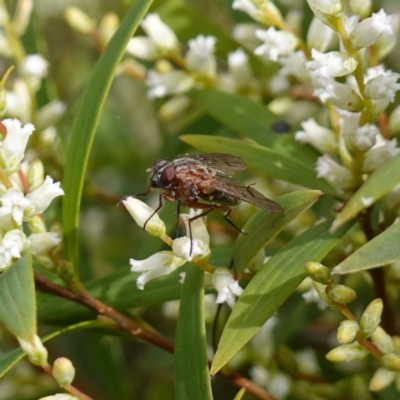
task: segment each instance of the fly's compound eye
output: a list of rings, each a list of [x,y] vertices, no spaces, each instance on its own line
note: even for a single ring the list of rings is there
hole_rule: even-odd
[[[173,183],[175,179],[175,170],[173,166],[171,165],[167,165],[162,171],[159,177],[160,186],[162,187],[166,187]]]

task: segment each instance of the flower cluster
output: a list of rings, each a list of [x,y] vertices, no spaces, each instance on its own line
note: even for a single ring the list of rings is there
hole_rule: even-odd
[[[1,171],[0,194],[0,270],[3,270],[9,266],[24,253],[28,252],[36,256],[40,256],[55,246],[59,244],[61,240],[56,232],[48,232],[42,218],[43,212],[47,209],[54,198],[64,194],[59,182],[55,183],[50,176],[44,177],[43,166],[39,161],[31,163],[23,161],[28,140],[35,127],[29,123],[24,125],[16,119],[4,119],[1,124],[3,137],[0,143],[0,167]],[[28,237],[23,228],[23,222],[28,222],[28,227],[31,233]]]
[[[139,273],[136,282],[139,289],[143,290],[146,283],[151,280],[168,274],[185,264],[187,261],[191,261],[212,274],[210,279],[212,285],[218,294],[216,303],[227,303],[232,309],[235,303],[235,296],[240,296],[243,290],[228,269],[224,268],[215,268],[207,264],[207,260],[210,255],[210,239],[203,217],[192,219],[199,215],[199,210],[190,209],[190,213],[180,215],[186,226],[186,231],[189,236],[184,236],[173,240],[166,235],[165,230],[165,224],[154,211],[152,208],[137,199],[129,197],[123,203],[137,224],[146,230],[150,235],[159,237],[172,247],[172,251],[163,251],[153,254],[149,258],[142,260],[130,259],[131,271],[135,273]]]
[[[347,362],[364,358],[371,354],[376,358],[380,366],[375,372],[371,379],[369,387],[371,391],[379,391],[395,381],[397,388],[400,392],[400,344],[397,337],[392,337],[380,326],[383,307],[383,301],[378,298],[372,301],[363,312],[359,321],[347,309],[346,304],[355,300],[357,294],[349,287],[333,283],[333,278],[330,277],[330,270],[322,264],[314,262],[308,262],[305,268],[308,275],[311,279],[320,299],[333,309],[341,311],[347,319],[342,321],[337,332],[337,340],[341,345],[329,351],[325,358],[332,362]]]

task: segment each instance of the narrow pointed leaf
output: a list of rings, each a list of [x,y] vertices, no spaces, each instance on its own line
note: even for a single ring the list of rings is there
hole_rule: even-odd
[[[95,320],[93,321],[87,321],[58,330],[46,336],[42,339],[42,343],[66,333],[71,332],[93,328],[102,326],[107,324],[107,321]],[[2,378],[6,372],[10,369],[21,359],[25,356],[25,352],[20,348],[17,348],[9,352],[0,356],[0,378]]]
[[[275,200],[285,211],[281,213],[273,213],[260,210],[252,216],[252,218],[247,222],[243,228],[247,235],[240,235],[235,243],[233,255],[233,266],[236,272],[243,272],[248,264],[256,255],[261,248],[263,248],[268,241],[277,234],[290,222],[303,212],[313,205],[324,194],[319,191],[303,191],[299,192],[295,192],[284,195]]]
[[[396,223],[388,228],[382,233],[364,245],[348,257],[341,263],[333,269],[332,273],[339,274],[343,274],[352,273],[377,267],[386,265],[395,261],[400,260],[400,223]]]
[[[260,170],[276,178],[312,189],[318,189],[335,197],[334,189],[325,181],[316,177],[316,173],[312,166],[306,166],[298,159],[302,157],[293,157],[285,156],[272,149],[257,144],[245,142],[240,140],[227,138],[203,135],[185,135],[180,137],[184,142],[201,150],[208,152],[217,152],[230,153],[242,157],[246,162],[248,167]]]
[[[120,26],[97,62],[89,78],[82,97],[77,115],[72,129],[70,142],[67,151],[63,187],[65,194],[63,201],[63,223],[69,259],[77,269],[77,233],[79,222],[79,211],[86,169],[92,144],[102,109],[118,64],[125,52],[126,45],[136,30],[141,20],[151,4],[153,0],[137,0],[133,6],[123,19]]]
[[[182,289],[181,299],[177,327],[175,352],[174,357],[175,391],[177,400],[211,400],[212,398],[206,348],[206,336],[204,318],[204,272],[192,264],[187,270]]]
[[[293,292],[306,275],[304,268],[305,263],[309,261],[321,261],[338,242],[349,227],[348,224],[333,234],[329,233],[330,221],[326,221],[308,230],[295,238],[275,254],[250,282],[239,299],[228,320],[222,335],[211,369],[211,374],[215,374],[219,370],[242,348]]]
[[[189,94],[193,100],[210,114],[232,130],[250,138],[259,144],[270,148],[285,156],[293,156],[298,158],[298,161],[313,169],[318,153],[306,145],[296,142],[291,135],[280,135],[274,132],[274,125],[282,122],[282,118],[275,115],[267,109],[265,105],[242,96],[237,95],[214,90],[193,90]],[[298,157],[298,153],[302,153],[302,157]]]
[[[36,332],[36,303],[34,282],[31,258],[30,254],[25,254],[4,272],[0,276],[0,321],[16,336],[28,341],[32,340]]]
[[[332,229],[336,229],[344,224],[353,218],[364,209],[366,208],[366,203],[369,206],[375,203],[393,189],[396,185],[400,184],[400,175],[398,172],[400,169],[400,154],[387,162],[372,174],[368,179],[349,200],[343,209],[336,218],[332,226]]]

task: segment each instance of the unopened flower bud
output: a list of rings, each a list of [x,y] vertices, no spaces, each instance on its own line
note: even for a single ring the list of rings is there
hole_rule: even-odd
[[[252,18],[256,21],[267,26],[274,25],[282,20],[282,16],[279,10],[274,3],[269,0],[254,1],[242,0],[234,0],[232,6],[233,10],[234,9],[240,10],[246,13]]]
[[[340,323],[337,334],[337,341],[342,344],[346,344],[352,342],[355,338],[356,334],[359,329],[359,325],[356,321],[350,320],[345,320]]]
[[[31,233],[42,233],[47,231],[46,226],[43,219],[39,215],[35,215],[28,223],[28,227]]]
[[[325,24],[318,18],[314,17],[311,23],[307,33],[307,44],[309,48],[318,50],[320,52],[325,52],[329,46],[332,40],[334,32],[329,26]]]
[[[366,357],[370,353],[366,349],[361,346],[356,342],[347,344],[336,347],[326,354],[327,359],[332,362],[347,362],[352,361],[358,359],[362,359]]]
[[[400,106],[397,106],[391,113],[388,119],[388,123],[387,126],[390,136],[394,136],[400,132]]]
[[[372,391],[379,391],[391,384],[395,377],[396,373],[383,368],[378,368],[375,372],[369,384],[369,389]]]
[[[371,336],[371,339],[374,344],[378,347],[381,352],[385,354],[389,353],[393,353],[395,351],[395,347],[391,336],[385,332],[385,331],[382,327],[378,326],[374,331]]]
[[[379,363],[381,367],[391,371],[400,371],[400,356],[394,353],[388,353],[390,354],[386,354],[379,359]]]
[[[64,16],[66,20],[70,27],[76,31],[85,35],[90,35],[95,28],[95,21],[91,18],[85,13],[81,10],[75,7],[69,7],[64,11]]]
[[[344,285],[338,284],[333,286],[332,287],[328,294],[329,297],[336,302],[344,304],[349,303],[355,300],[357,296],[355,291],[349,287],[348,287]]]
[[[128,211],[134,219],[137,224],[141,227],[145,229],[150,235],[155,236],[161,236],[165,234],[165,224],[154,211],[153,209],[143,202],[137,199],[132,197],[128,197],[127,199],[122,201]]]
[[[381,321],[381,317],[383,309],[383,303],[381,299],[377,298],[370,303],[367,307],[362,315],[360,322],[360,330],[363,336],[367,338],[372,334],[379,325]]]
[[[43,345],[39,337],[36,334],[33,339],[34,340],[28,341],[18,337],[17,338],[23,351],[27,353],[29,360],[32,364],[37,365],[43,366],[43,365],[47,364],[47,360],[48,354],[47,349]]]
[[[36,189],[42,185],[44,180],[44,167],[42,161],[39,159],[35,159],[31,164],[28,170],[26,177],[29,187],[30,191],[32,191]]]
[[[99,25],[98,32],[99,30],[99,35],[102,45],[105,46],[109,41],[112,37],[117,29],[119,24],[119,20],[118,16],[114,13],[110,12],[105,15],[102,19]]]
[[[308,262],[305,266],[305,268],[306,272],[311,279],[318,282],[326,285],[329,281],[330,277],[330,271],[328,268],[321,264],[317,262]]]
[[[53,368],[53,376],[59,385],[63,387],[67,386],[71,384],[74,378],[75,374],[75,369],[71,361],[68,358],[60,357],[54,361]]]
[[[370,0],[349,0],[349,4],[351,9],[353,13],[358,15],[362,18],[364,18],[370,15],[372,7],[372,1]]]

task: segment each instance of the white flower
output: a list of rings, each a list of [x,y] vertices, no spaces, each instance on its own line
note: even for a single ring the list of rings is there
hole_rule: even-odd
[[[179,43],[177,38],[174,32],[165,24],[161,20],[158,14],[152,13],[154,14],[149,14],[142,20],[141,26],[151,40],[156,44],[158,48],[164,50],[164,52],[178,52],[179,47]]]
[[[61,100],[55,99],[39,109],[37,117],[37,125],[39,130],[43,130],[43,129],[51,126],[56,124],[59,119],[64,113],[66,109],[66,105]]]
[[[143,228],[144,224],[146,224],[145,229],[150,235],[155,236],[162,236],[165,232],[165,225],[163,221],[159,218],[158,214],[155,214],[153,209],[143,202],[133,197],[129,197],[122,201],[124,205],[139,227]]]
[[[285,77],[290,75],[296,77],[301,81],[306,82],[310,80],[309,73],[305,66],[307,61],[303,51],[298,51],[294,52],[291,52],[288,56],[279,58],[279,63],[283,66],[279,72],[279,76]]]
[[[371,17],[363,20],[359,23],[351,33],[349,38],[351,43],[354,47],[359,48],[368,47],[374,45],[380,36],[384,33],[393,34],[393,31],[391,25],[391,21],[392,17],[387,15],[382,8],[378,13],[373,13]]]
[[[400,149],[397,146],[397,140],[395,139],[389,140],[391,141],[381,139],[378,143],[365,153],[365,157],[363,165],[363,172],[367,173],[371,173],[377,169],[391,158],[395,156],[400,153]]]
[[[237,86],[241,87],[246,86],[249,82],[252,76],[252,72],[248,61],[248,57],[246,53],[241,49],[239,49],[234,52],[228,53],[228,63],[229,71],[237,85]]]
[[[21,258],[21,253],[25,248],[27,244],[26,237],[24,233],[19,230],[15,229],[7,232],[4,236],[1,242],[0,247],[0,270],[2,270],[9,266],[12,262],[14,258]]]
[[[22,126],[21,122],[16,119],[6,119],[2,121],[7,129],[7,133],[4,139],[0,144],[0,152],[2,163],[7,171],[14,172],[18,170],[21,162],[24,157],[25,151],[29,137],[35,129],[33,125],[29,123]]]
[[[61,243],[61,239],[57,233],[53,232],[43,232],[41,233],[37,233],[31,234],[28,238],[29,248],[29,252],[33,254],[39,254],[44,253]]]
[[[354,180],[349,170],[339,164],[327,155],[318,158],[316,168],[318,178],[323,178],[329,182],[334,188],[346,190],[354,187]]]
[[[282,31],[278,31],[273,27],[271,27],[267,30],[256,30],[256,36],[265,43],[255,49],[254,54],[261,56],[265,56],[269,59],[273,61],[278,61],[279,56],[284,56],[288,55],[293,52],[296,47],[298,43],[297,37],[293,34],[289,32]]]
[[[190,219],[197,216],[203,212],[200,210],[190,209],[189,214],[182,213],[180,216],[185,224],[186,232],[190,237],[190,231],[191,229],[193,239],[203,242],[205,246],[209,247],[210,241],[210,237],[203,217],[197,218],[191,222],[189,222]]]
[[[347,149],[352,152],[357,151],[368,151],[376,142],[376,137],[379,133],[379,129],[374,125],[368,123],[360,127],[359,126],[360,113],[353,113],[343,110],[335,110],[340,116],[339,122],[341,135],[345,142]]]
[[[129,54],[140,59],[148,61],[154,61],[162,55],[162,53],[155,43],[151,39],[147,37],[138,36],[130,39],[127,45],[126,50]]]
[[[149,98],[155,98],[162,97],[173,94],[180,94],[185,92],[189,90],[195,84],[194,79],[187,73],[183,71],[179,70],[174,70],[161,73],[151,70],[148,74],[146,81],[146,84],[149,88],[148,94]]]
[[[374,50],[376,53],[376,59],[380,60],[387,56],[395,47],[397,43],[398,34],[400,26],[400,14],[396,14],[392,15],[391,24],[392,29],[392,33],[383,32],[376,42],[374,46]]]
[[[189,45],[189,49],[185,56],[185,61],[187,69],[209,77],[215,77],[217,68],[216,61],[214,54],[215,48],[216,38],[212,36],[208,36],[198,35],[195,39],[189,40],[188,45]]]
[[[64,195],[64,191],[60,186],[60,182],[54,182],[50,176],[46,176],[46,177],[42,185],[36,189],[26,195],[26,198],[31,201],[35,208],[34,214],[38,214],[43,213],[48,207],[54,198],[59,196]]]
[[[315,89],[313,94],[320,98],[321,102],[326,103],[330,103],[335,106],[341,109],[352,111],[359,111],[362,107],[362,102],[360,97],[349,85],[337,82],[331,78],[322,78],[322,76],[319,76],[317,81],[314,80],[317,77],[313,76],[313,82]]]
[[[0,216],[10,215],[13,219],[18,225],[22,225],[25,209],[28,213],[33,211],[33,204],[30,200],[25,197],[21,191],[15,188],[11,188],[4,193],[0,198],[1,205],[0,210]]]
[[[321,126],[317,124],[313,118],[311,118],[306,121],[302,122],[301,125],[304,131],[299,131],[295,133],[295,139],[299,141],[309,143],[323,153],[328,153],[333,154],[337,153],[337,141],[335,133],[331,130]]]
[[[306,63],[306,68],[313,71],[312,73],[315,80],[317,76],[328,77],[338,77],[350,74],[352,72],[356,69],[357,65],[357,61],[345,53],[334,51],[324,54],[313,48],[311,52],[313,60]]]
[[[329,26],[325,24],[318,18],[314,17],[308,29],[307,36],[307,44],[309,48],[319,50],[317,51],[324,52],[328,48],[333,38],[334,32]]]
[[[39,54],[31,55],[26,56],[23,62],[22,67],[24,72],[28,75],[33,77],[42,79],[47,76],[49,63]]]
[[[260,43],[258,39],[256,38],[255,33],[257,29],[259,29],[258,25],[254,23],[239,23],[234,26],[232,33],[232,37],[241,45],[248,50],[253,51]]]
[[[377,76],[367,80],[365,90],[365,96],[374,99],[386,99],[393,103],[395,98],[395,94],[400,88],[400,84],[396,83],[399,78],[400,78],[400,74],[389,71],[382,71],[382,73]]]
[[[218,295],[217,296],[216,303],[222,303],[226,302],[232,309],[235,304],[235,296],[238,297],[243,293],[243,289],[239,286],[238,281],[234,280],[233,276],[230,271],[224,268],[217,268],[212,276],[212,283],[213,287],[217,290]]]
[[[187,261],[178,257],[171,251],[163,251],[158,253],[157,253],[144,260],[140,260],[130,259],[131,272],[142,272],[137,279],[136,282],[139,289],[143,290],[146,283],[151,280],[161,276],[166,275],[173,271],[182,265]]]
[[[186,260],[191,261],[193,257],[206,255],[210,253],[210,250],[208,246],[204,246],[204,243],[198,240],[192,240],[188,237],[184,236],[176,239],[173,242],[172,249],[175,254],[179,257]]]

